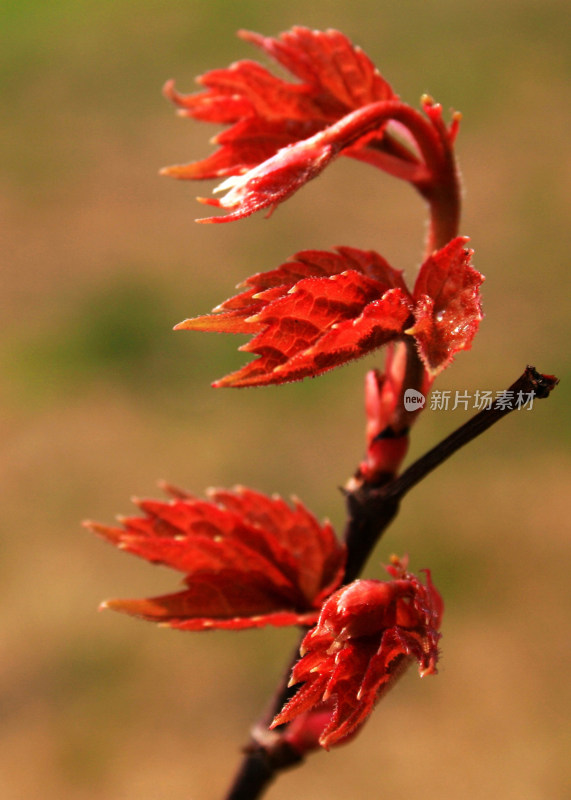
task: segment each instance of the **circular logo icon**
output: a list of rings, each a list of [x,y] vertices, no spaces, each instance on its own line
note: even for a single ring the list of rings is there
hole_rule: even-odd
[[[420,392],[414,389],[405,389],[404,398],[404,404],[405,410],[410,412],[421,409],[424,407],[426,400],[425,396]]]

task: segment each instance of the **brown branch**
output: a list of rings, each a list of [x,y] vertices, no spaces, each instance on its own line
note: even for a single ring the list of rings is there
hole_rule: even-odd
[[[477,437],[516,408],[514,404],[504,404],[497,400],[492,406],[479,412],[414,463],[399,476],[380,487],[373,487],[366,484],[347,494],[349,517],[345,533],[348,555],[345,577],[345,582],[350,582],[358,576],[372,550],[396,514],[402,499],[406,493],[437,467],[465,445]],[[524,397],[530,395],[535,399],[546,398],[558,382],[557,378],[537,372],[533,366],[527,366],[524,373],[506,390],[516,399],[520,391]]]
[[[258,742],[254,742],[246,748],[245,755],[226,800],[255,800],[260,797],[270,784],[281,771],[302,762],[304,757],[296,751],[278,735],[275,742],[264,746]]]

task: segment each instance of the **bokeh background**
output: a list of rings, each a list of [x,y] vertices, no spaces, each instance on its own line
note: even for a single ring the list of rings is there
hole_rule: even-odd
[[[130,495],[153,496],[162,477],[198,493],[210,485],[247,484],[264,491],[299,495],[316,514],[343,530],[342,486],[363,451],[362,380],[367,367],[381,363],[381,354],[309,382],[259,390],[211,390],[208,383],[244,362],[234,337],[171,332],[172,324],[220,303],[246,275],[276,266],[298,249],[349,245],[378,250],[413,277],[423,250],[424,208],[409,188],[358,163],[339,162],[272,216],[217,227],[192,224],[203,211],[193,198],[211,189],[157,177],[159,167],[205,156],[213,129],[178,118],[161,96],[162,82],[174,76],[181,91],[192,91],[194,75],[239,58],[260,57],[233,35],[241,26],[274,35],[294,24],[341,29],[362,46],[405,100],[416,104],[423,91],[465,114],[458,149],[466,190],[462,232],[471,236],[476,265],[487,277],[484,292],[486,317],[472,349],[439,379],[438,389],[505,389],[529,362],[563,380],[550,400],[513,414],[416,488],[369,564],[366,574],[379,577],[390,552],[410,552],[413,568],[430,566],[447,602],[440,676],[420,683],[412,672],[380,706],[357,741],[282,776],[268,794],[273,800],[410,797],[522,800],[563,800],[571,792],[569,527],[568,308],[569,65],[568,8],[566,0],[416,0],[386,1],[212,0],[3,0],[0,20],[3,121],[1,126],[2,290],[0,477],[2,496],[0,555],[0,785],[2,798],[57,800],[217,800],[223,796],[250,726],[264,706],[298,636],[293,630],[185,635],[95,610],[103,597],[147,595],[174,589],[178,577],[117,552],[79,527],[83,517],[112,522],[116,513],[130,513]],[[426,412],[415,433],[411,459],[466,419],[466,412]]]

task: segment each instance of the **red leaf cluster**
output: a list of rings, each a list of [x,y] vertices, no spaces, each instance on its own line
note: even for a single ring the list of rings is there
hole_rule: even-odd
[[[201,202],[231,212],[226,215],[207,218],[199,221],[220,223],[241,218],[265,208],[272,210],[320,172],[338,155],[342,154],[365,162],[410,182],[428,199],[444,174],[454,175],[453,143],[459,126],[459,115],[454,115],[450,129],[443,124],[441,107],[427,96],[423,100],[423,115],[401,102],[367,56],[337,30],[317,31],[296,26],[276,39],[246,32],[240,34],[292,73],[298,80],[291,83],[273,75],[258,63],[248,60],[239,61],[224,69],[213,70],[197,79],[206,90],[184,96],[175,91],[173,82],[166,83],[165,95],[179,106],[180,115],[229,126],[212,139],[220,148],[204,160],[165,168],[162,174],[181,179],[227,178],[214,192],[227,192],[221,199],[198,198]]]
[[[394,269],[377,253],[339,246],[336,252],[303,251],[275,270],[251,276],[244,283],[244,291],[217,307],[212,314],[186,320],[175,327],[181,329],[254,334],[252,339],[241,350],[257,354],[258,358],[213,385],[236,387],[277,384],[317,375],[362,356],[387,343],[412,336],[427,372],[433,376],[449,364],[456,352],[469,348],[482,318],[479,291],[483,278],[470,264],[471,251],[465,248],[466,238],[458,237],[431,255],[421,267],[412,294],[407,288],[400,272]]]
[[[426,570],[426,584],[407,571],[407,560],[394,558],[387,570],[392,576],[392,581],[358,580],[336,591],[323,605],[317,625],[305,636],[300,649],[302,657],[293,669],[290,685],[303,684],[274,720],[271,728],[289,722],[303,715],[310,715],[304,721],[311,731],[311,715],[316,713],[321,720],[326,709],[325,726],[319,738],[319,744],[325,748],[345,742],[362,726],[376,703],[391,687],[413,661],[418,661],[420,677],[435,673],[438,654],[439,631],[443,608],[441,597],[431,582],[430,573]]]
[[[297,26],[275,39],[246,31],[239,32],[241,38],[257,46],[298,80],[291,82],[278,78],[261,65],[251,60],[241,60],[223,69],[215,69],[198,78],[197,82],[205,87],[204,91],[184,96],[175,91],[173,81],[166,85],[165,94],[179,106],[182,115],[231,127],[214,138],[220,149],[206,159],[186,165],[167,168],[164,173],[177,178],[200,179],[241,174],[273,156],[280,150],[295,142],[307,139],[355,109],[374,102],[395,99],[392,89],[380,75],[370,59],[343,34],[335,30],[317,31]]]
[[[135,501],[145,516],[122,518],[122,527],[112,527],[90,522],[86,526],[121,549],[154,563],[164,565],[184,573],[186,588],[176,593],[148,599],[109,600],[103,606],[181,630],[239,629],[276,625],[313,624],[317,619],[322,602],[341,583],[346,550],[338,543],[329,522],[321,526],[299,501],[295,500],[292,508],[279,497],[269,497],[241,486],[232,491],[214,489],[206,501],[167,486],[174,499],[169,502],[150,500]]]

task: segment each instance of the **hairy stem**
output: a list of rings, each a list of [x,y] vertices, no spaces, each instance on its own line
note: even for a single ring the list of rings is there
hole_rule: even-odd
[[[429,183],[416,182],[416,187],[429,204],[430,214],[430,223],[426,246],[426,258],[435,250],[443,247],[459,233],[461,210],[461,186],[459,172],[452,144],[460,122],[460,114],[453,115],[452,129],[448,130],[443,122],[440,106],[434,104],[431,98],[425,97],[423,103],[425,111],[431,119],[440,143],[439,157],[431,161],[432,179]]]

